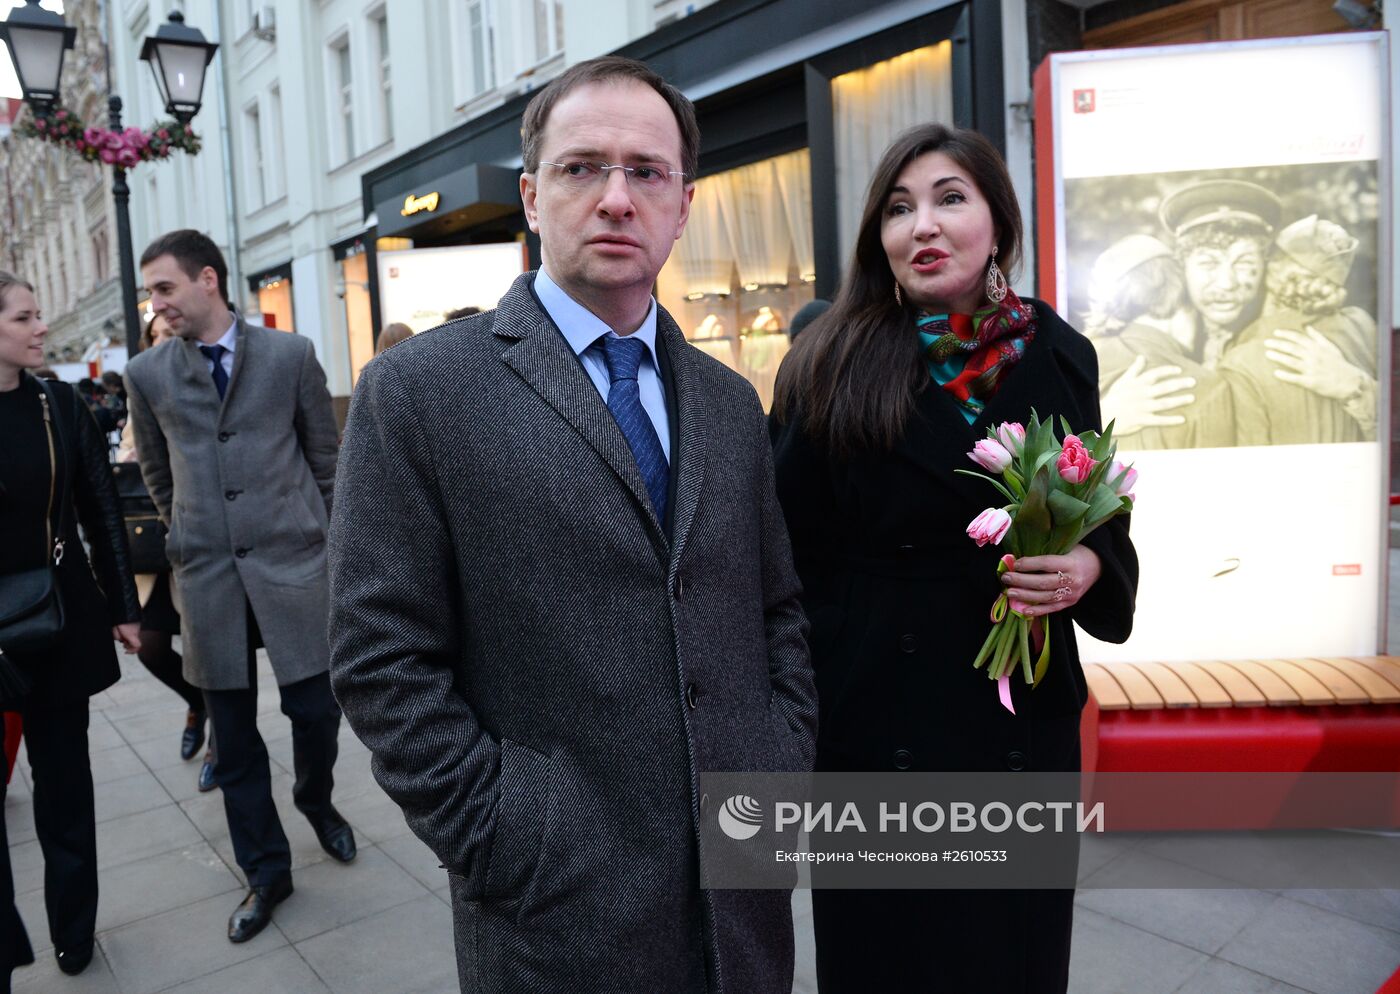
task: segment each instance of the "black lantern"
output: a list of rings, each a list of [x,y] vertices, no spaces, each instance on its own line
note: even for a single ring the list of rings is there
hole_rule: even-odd
[[[200,30],[186,26],[182,12],[172,11],[167,22],[161,26],[154,36],[148,36],[143,43],[140,59],[150,64],[167,112],[186,125],[200,110],[206,68],[219,46],[206,40]]]
[[[0,41],[8,47],[25,100],[38,117],[48,113],[58,101],[64,52],[75,47],[76,28],[68,26],[61,15],[42,9],[38,0],[27,0],[27,6],[12,11],[6,21],[0,23]]]

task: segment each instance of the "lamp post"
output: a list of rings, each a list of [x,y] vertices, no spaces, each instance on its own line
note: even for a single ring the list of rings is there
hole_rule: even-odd
[[[75,46],[76,31],[58,14],[40,8],[39,0],[27,0],[27,6],[14,10],[0,25],[0,39],[10,51],[25,101],[37,121],[49,118],[60,105],[60,83],[64,53]],[[145,38],[139,59],[150,64],[166,109],[181,125],[186,125],[200,110],[206,68],[219,46],[206,40],[201,32],[185,25],[183,13],[174,10],[155,35]],[[127,166],[113,162],[113,192],[119,253],[123,312],[128,354],[133,357],[139,349],[140,325],[136,299],[136,276],[129,215],[129,189],[126,179]],[[122,132],[122,99],[114,94],[109,95],[109,128],[114,132]]]

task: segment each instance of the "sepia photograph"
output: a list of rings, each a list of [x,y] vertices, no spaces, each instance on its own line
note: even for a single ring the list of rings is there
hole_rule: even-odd
[[[1374,161],[1242,168],[1072,179],[1065,182],[1067,276],[1071,318],[1097,347],[1104,418],[1114,419],[1123,448],[1137,450],[1373,441],[1377,422],[1377,290],[1379,189]]]

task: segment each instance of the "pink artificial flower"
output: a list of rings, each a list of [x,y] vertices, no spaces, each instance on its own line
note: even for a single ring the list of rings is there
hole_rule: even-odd
[[[103,133],[100,128],[90,127],[83,132],[83,137],[87,144],[95,146],[100,145],[103,141]]]
[[[1116,493],[1121,496],[1125,496],[1132,500],[1136,500],[1133,491],[1138,477],[1138,473],[1135,468],[1126,467],[1119,461],[1115,459],[1112,463],[1108,475],[1108,480],[1117,482],[1113,484]]]
[[[55,116],[57,120],[63,120],[68,117],[68,113],[65,109],[60,109],[56,112]]]
[[[162,140],[168,140],[170,136],[168,130],[164,128],[158,129],[157,136]]]
[[[998,439],[1005,448],[1016,455],[1020,455],[1024,446],[1025,434],[1025,428],[1021,423],[1005,422],[998,426],[995,431]]]
[[[1057,464],[1057,469],[1065,482],[1075,485],[1085,482],[1096,465],[1096,461],[1090,455],[1077,435],[1070,434],[1066,436]]]
[[[989,544],[999,544],[1004,538],[1012,523],[1011,515],[1002,508],[988,508],[978,515],[967,528],[967,533],[980,547]]]
[[[100,150],[99,155],[103,162],[107,164],[114,164],[118,154],[109,147],[104,147]]]
[[[117,164],[125,168],[132,168],[140,162],[140,154],[138,150],[128,147],[126,147],[116,154]]]
[[[1001,443],[988,439],[983,439],[975,443],[974,450],[968,453],[969,458],[988,471],[995,473],[1001,473],[1009,467],[1013,459],[1012,455]]]
[[[34,120],[34,127],[40,131],[45,131],[47,127],[47,122],[45,118],[39,117]]]
[[[107,132],[104,136],[105,147],[116,153],[126,146],[121,134],[116,132]]]

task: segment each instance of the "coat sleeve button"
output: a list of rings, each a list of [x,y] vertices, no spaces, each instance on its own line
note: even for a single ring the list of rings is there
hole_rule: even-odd
[[[227,501],[234,501],[238,495],[239,491],[231,489],[225,492],[225,497]]]
[[[910,634],[905,634],[900,641],[901,650],[905,653],[910,654],[915,653],[917,646],[917,641],[914,635]]]
[[[240,547],[235,550],[235,556],[240,559],[244,558],[247,556],[249,549],[242,547]]]
[[[686,685],[685,694],[685,699],[688,706],[691,710],[697,709],[698,704],[699,690],[693,682]]]
[[[230,434],[226,431],[220,431],[217,436],[219,442],[226,442],[230,439]]]
[[[913,760],[912,753],[906,749],[899,749],[895,751],[893,758],[894,767],[899,770],[907,770],[911,767]]]
[[[702,793],[699,802],[699,813],[703,816],[707,813],[709,805],[709,798],[708,793]]]
[[[1018,750],[1013,750],[1007,754],[1006,761],[1008,769],[1015,771],[1021,771],[1025,769],[1026,763],[1026,758],[1024,753]]]

